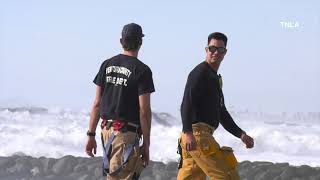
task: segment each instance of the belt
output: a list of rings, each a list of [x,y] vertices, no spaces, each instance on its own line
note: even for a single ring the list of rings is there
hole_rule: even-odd
[[[193,133],[198,134],[208,134],[212,135],[215,130],[215,128],[207,124],[202,122],[197,122],[199,123],[192,124]]]
[[[140,132],[141,130],[140,131],[140,126],[133,123],[119,120],[106,120],[102,119],[104,120],[101,123],[101,128],[103,129],[105,126],[107,129],[111,129],[109,128],[113,127],[113,130],[117,131],[126,132],[128,131],[133,132]],[[118,122],[120,122],[124,123],[120,126],[119,126]],[[116,123],[118,124],[115,124]]]

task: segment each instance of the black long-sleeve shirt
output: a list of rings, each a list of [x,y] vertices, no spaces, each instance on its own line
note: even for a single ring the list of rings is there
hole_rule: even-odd
[[[224,99],[221,87],[219,81],[220,75],[218,75],[206,62],[202,62],[193,69],[189,74],[185,89],[184,94],[183,100],[181,106],[181,114],[183,126],[183,132],[192,131],[192,124],[199,122],[203,122],[208,124],[215,128],[219,127],[219,121],[225,129],[229,132],[235,136],[240,138],[243,131],[238,127],[230,115],[226,108],[224,103]]]

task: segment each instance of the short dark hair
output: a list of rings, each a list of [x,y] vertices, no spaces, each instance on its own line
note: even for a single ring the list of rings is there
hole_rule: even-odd
[[[215,33],[211,33],[208,37],[208,46],[209,44],[211,40],[211,39],[222,40],[224,43],[226,47],[227,45],[227,40],[228,40],[226,35],[222,33],[218,32],[213,32]]]
[[[127,51],[133,51],[138,49],[140,45],[141,47],[142,43],[142,38],[139,37],[135,38],[124,38],[126,39],[121,38],[121,41],[120,39],[123,49]]]

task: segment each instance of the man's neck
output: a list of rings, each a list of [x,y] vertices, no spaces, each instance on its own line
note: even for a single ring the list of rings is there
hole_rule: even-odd
[[[218,72],[218,71],[220,64],[221,63],[210,63],[207,61],[205,61],[211,68],[212,69],[216,72]]]
[[[128,51],[124,50],[122,54],[129,56],[136,57],[138,57],[138,51]]]

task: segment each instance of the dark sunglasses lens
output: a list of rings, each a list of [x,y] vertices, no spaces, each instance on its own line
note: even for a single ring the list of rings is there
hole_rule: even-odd
[[[225,53],[226,51],[226,49],[222,47],[218,48],[217,47],[218,53]]]
[[[208,47],[210,52],[212,53],[216,53],[215,52],[217,49],[218,48],[214,46],[210,46]]]
[[[226,48],[222,47],[208,46],[210,47],[208,47],[210,52],[212,53],[216,53],[214,52],[218,51],[218,53],[225,53],[226,52]]]

